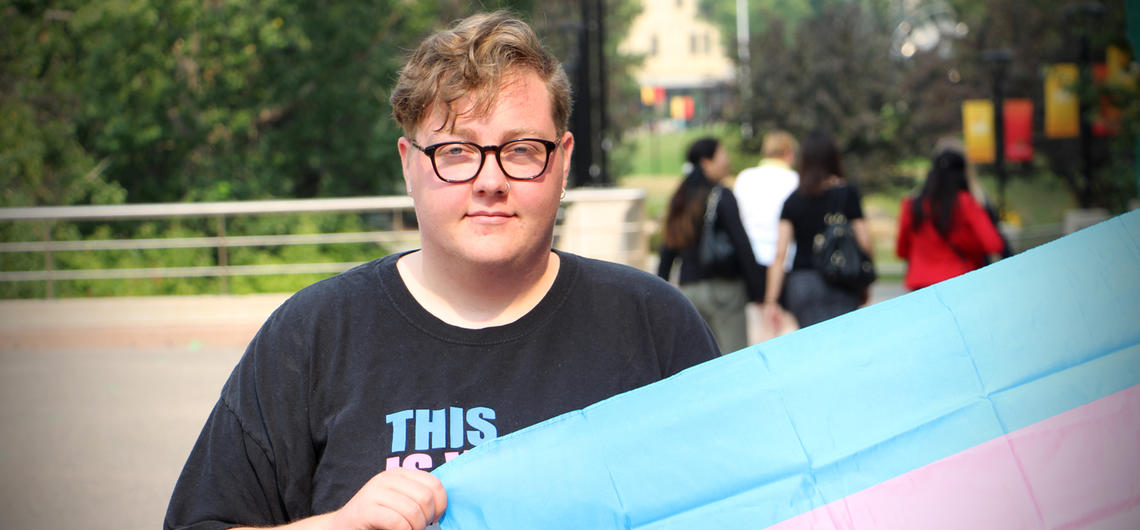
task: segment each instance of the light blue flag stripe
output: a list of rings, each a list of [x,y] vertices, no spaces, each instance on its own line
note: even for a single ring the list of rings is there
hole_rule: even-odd
[[[774,524],[981,443],[1140,383],[1140,212],[1133,212],[958,278],[866,308],[697,366],[673,377],[481,445],[436,470],[450,497],[442,528],[754,528]]]

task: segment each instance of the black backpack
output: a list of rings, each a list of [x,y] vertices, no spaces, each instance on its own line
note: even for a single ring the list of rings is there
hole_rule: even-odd
[[[824,215],[825,227],[813,239],[813,264],[827,282],[856,291],[862,290],[872,283],[877,277],[873,261],[859,246],[852,228],[842,209],[849,194],[847,186],[834,189],[839,193],[833,193],[832,208]]]

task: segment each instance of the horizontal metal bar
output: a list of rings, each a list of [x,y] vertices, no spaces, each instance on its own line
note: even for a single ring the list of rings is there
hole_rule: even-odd
[[[247,201],[201,202],[144,204],[55,206],[0,208],[0,221],[37,220],[91,220],[157,218],[229,215],[279,214],[286,213],[315,213],[394,210],[412,209],[414,205],[410,196],[371,196],[365,197]],[[643,199],[647,194],[644,190],[632,188],[581,188],[568,191],[564,202],[570,204],[579,201],[630,201]]]
[[[267,246],[301,245],[312,244],[334,244],[405,241],[419,241],[419,231],[352,232],[313,234],[261,235],[245,236],[170,238],[132,239],[116,240],[48,241],[8,242],[0,243],[0,253],[25,252],[46,252],[110,250],[163,249]]]
[[[578,188],[567,190],[566,196],[563,202],[569,204],[576,202],[592,202],[621,201],[630,202],[639,201],[646,198],[647,194],[646,190],[638,188]]]
[[[198,216],[275,214],[292,213],[316,213],[411,209],[413,205],[412,198],[405,196],[374,196],[367,197],[319,199],[172,203],[150,204],[57,206],[5,208],[0,208],[0,221],[35,220],[93,220],[186,217]]]
[[[50,241],[0,242],[0,253],[29,252],[49,252],[117,250],[166,249],[267,246],[364,243],[374,242],[379,243],[399,241],[419,241],[419,233],[416,229],[403,231],[351,232],[315,234],[303,234],[207,237],[130,239],[114,240]],[[585,230],[587,238],[592,233],[607,234],[616,229],[626,233],[638,233],[641,228],[641,222],[629,222],[618,225],[602,223],[594,225],[576,225]],[[554,235],[558,235],[565,230],[560,226],[555,228]]]
[[[321,273],[336,274],[347,270],[364,262],[337,262],[333,263],[245,265],[241,266],[165,267],[149,268],[98,269],[0,272],[0,281],[45,281],[133,279],[158,278],[244,276],[286,274],[306,274]]]
[[[229,266],[225,264],[196,267],[155,267],[61,270],[52,268],[51,254],[61,252],[122,251],[148,249],[213,248],[361,243],[387,243],[391,252],[416,248],[419,243],[419,230],[301,234],[281,234],[114,240],[53,241],[0,241],[0,253],[41,253],[45,255],[46,270],[0,271],[0,282],[47,281],[49,290],[53,281],[106,280],[305,274],[337,274],[359,263],[320,263]],[[119,220],[126,221],[153,218],[250,216],[264,214],[382,212],[405,213],[415,209],[410,196],[326,199],[158,204],[102,205],[23,208],[0,208],[0,221],[16,222],[34,220],[59,221]],[[592,256],[624,262],[646,258],[642,247],[629,248],[627,243],[611,243],[608,239],[641,235],[647,226],[644,217],[645,190],[618,188],[581,188],[567,191],[561,207],[571,209],[578,204],[629,202],[637,209],[617,214],[622,216],[641,211],[636,221],[624,221],[619,217],[608,222],[592,216],[575,217],[571,225],[554,226],[554,235],[565,245],[580,249],[589,247]]]

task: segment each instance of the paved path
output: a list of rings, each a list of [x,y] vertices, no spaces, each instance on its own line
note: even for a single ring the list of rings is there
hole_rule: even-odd
[[[171,490],[183,463],[230,370],[261,323],[286,295],[256,295],[6,301],[0,303],[0,529],[108,528],[159,528]],[[872,302],[902,294],[901,286],[886,284],[874,288]]]
[[[285,297],[281,295],[241,297],[187,297],[10,301],[0,302],[0,512],[0,529],[104,528],[159,528],[177,475],[227,375],[261,322]]]

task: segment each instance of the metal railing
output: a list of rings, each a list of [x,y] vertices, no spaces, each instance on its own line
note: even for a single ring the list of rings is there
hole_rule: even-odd
[[[228,292],[228,277],[253,275],[332,274],[342,272],[361,263],[354,262],[236,265],[229,263],[229,248],[352,243],[384,243],[390,251],[416,248],[419,243],[411,197],[403,196],[231,202],[0,208],[0,223],[40,223],[40,241],[0,241],[0,253],[40,253],[43,257],[41,270],[0,270],[0,282],[45,281],[45,297],[54,297],[54,284],[61,281],[157,278],[218,277],[222,279],[222,292]],[[643,267],[648,251],[643,190],[614,188],[568,190],[555,229],[556,246],[576,253]],[[382,230],[312,234],[229,234],[227,220],[243,216],[303,214],[307,213],[382,214],[388,217],[390,228]],[[54,240],[52,226],[57,223],[100,221],[115,222],[198,217],[212,220],[214,236],[157,238]],[[190,248],[216,248],[216,264],[188,267],[104,268],[96,269],[61,269],[56,266],[55,253],[82,251],[127,251],[145,249],[185,249]]]

